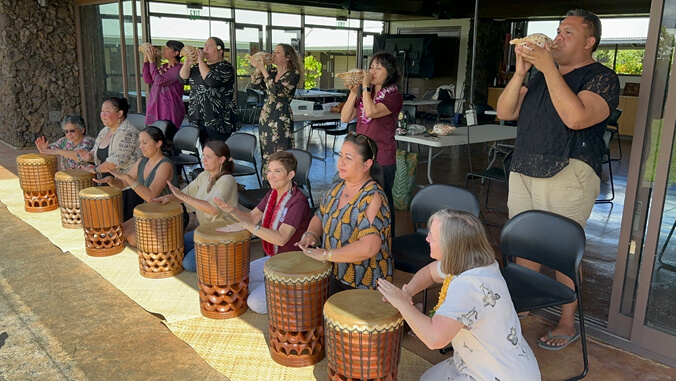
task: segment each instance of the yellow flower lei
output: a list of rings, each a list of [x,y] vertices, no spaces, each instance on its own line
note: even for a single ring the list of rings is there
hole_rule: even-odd
[[[441,290],[439,294],[439,297],[437,305],[433,309],[429,311],[429,316],[432,317],[434,316],[437,310],[442,304],[445,300],[450,283],[454,276],[452,275],[448,275],[444,280]]]

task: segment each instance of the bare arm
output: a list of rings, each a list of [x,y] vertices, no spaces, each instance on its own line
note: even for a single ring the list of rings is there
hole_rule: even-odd
[[[526,62],[520,52],[521,52],[522,47],[518,46],[515,48],[516,56],[516,69],[515,73],[503,91],[498,100],[497,109],[498,118],[502,120],[517,120],[519,115],[522,102],[528,90],[523,84],[526,75],[528,71],[532,66],[531,62]]]
[[[350,92],[347,99],[342,108],[341,113],[341,122],[345,123],[349,123],[356,117],[357,111],[355,107],[356,100],[358,95],[358,91],[359,85],[355,85],[349,86]]]

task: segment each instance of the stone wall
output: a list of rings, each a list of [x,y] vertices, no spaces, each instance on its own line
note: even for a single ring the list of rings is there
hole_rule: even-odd
[[[60,122],[65,115],[80,113],[80,103],[74,9],[73,0],[49,0],[47,7],[39,6],[37,0],[0,0],[0,140],[19,148],[34,146],[34,139],[39,136],[46,136],[49,142],[63,136],[60,127]]]

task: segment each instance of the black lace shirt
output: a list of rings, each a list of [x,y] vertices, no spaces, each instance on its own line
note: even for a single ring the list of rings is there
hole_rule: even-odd
[[[603,136],[607,120],[585,129],[579,130],[569,129],[563,122],[555,109],[543,74],[539,71],[526,86],[528,89],[519,112],[517,135],[510,170],[532,177],[545,178],[553,177],[567,166],[570,158],[579,159],[591,166],[599,177],[601,176],[601,166],[604,147]],[[607,102],[611,113],[619,105],[619,80],[615,72],[599,63],[593,63],[574,70],[562,77],[575,94],[585,90],[598,94]]]

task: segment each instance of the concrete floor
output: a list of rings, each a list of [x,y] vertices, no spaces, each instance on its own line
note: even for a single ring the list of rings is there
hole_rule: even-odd
[[[172,380],[222,380],[227,378],[216,372],[189,347],[162,325],[159,319],[141,308],[88,267],[69,254],[61,252],[38,232],[9,213],[3,205],[0,209],[0,299],[0,380],[84,380],[153,379]],[[590,358],[590,372],[586,380],[668,380],[676,378],[676,370],[592,339],[589,344]],[[537,355],[544,380],[559,380],[573,375],[581,369],[580,341],[560,351],[545,351],[536,346],[535,341],[551,324],[536,315],[522,320],[524,335]],[[315,199],[319,200],[335,171],[334,155],[323,161],[314,161],[311,177]],[[16,176],[15,157],[27,151],[13,151],[0,143],[0,179]],[[432,176],[437,181],[457,184],[467,171],[463,165],[453,165],[449,168],[440,167]],[[403,345],[434,364],[447,357],[426,348],[416,339],[406,335]],[[397,212],[397,234],[406,234],[411,228],[406,212]],[[460,150],[455,150],[437,160],[446,158],[455,163],[468,156]],[[506,215],[487,212],[484,218],[499,225],[505,222]],[[501,184],[491,188],[491,198],[500,203]],[[410,275],[398,271],[395,275],[396,283],[404,284]],[[319,139],[315,136],[309,149],[316,155],[319,151]],[[500,228],[490,228],[491,234],[497,242]],[[252,187],[256,180],[243,178],[242,183]],[[417,179],[422,183],[425,178],[422,166]],[[436,300],[438,290],[432,290],[430,300]],[[299,133],[298,145],[306,146]],[[587,303],[585,295],[585,304],[594,310],[594,303]],[[600,237],[609,229],[599,229]],[[622,215],[617,216],[607,220],[618,220]],[[608,214],[618,213],[617,207]],[[482,165],[477,158],[475,166]]]

